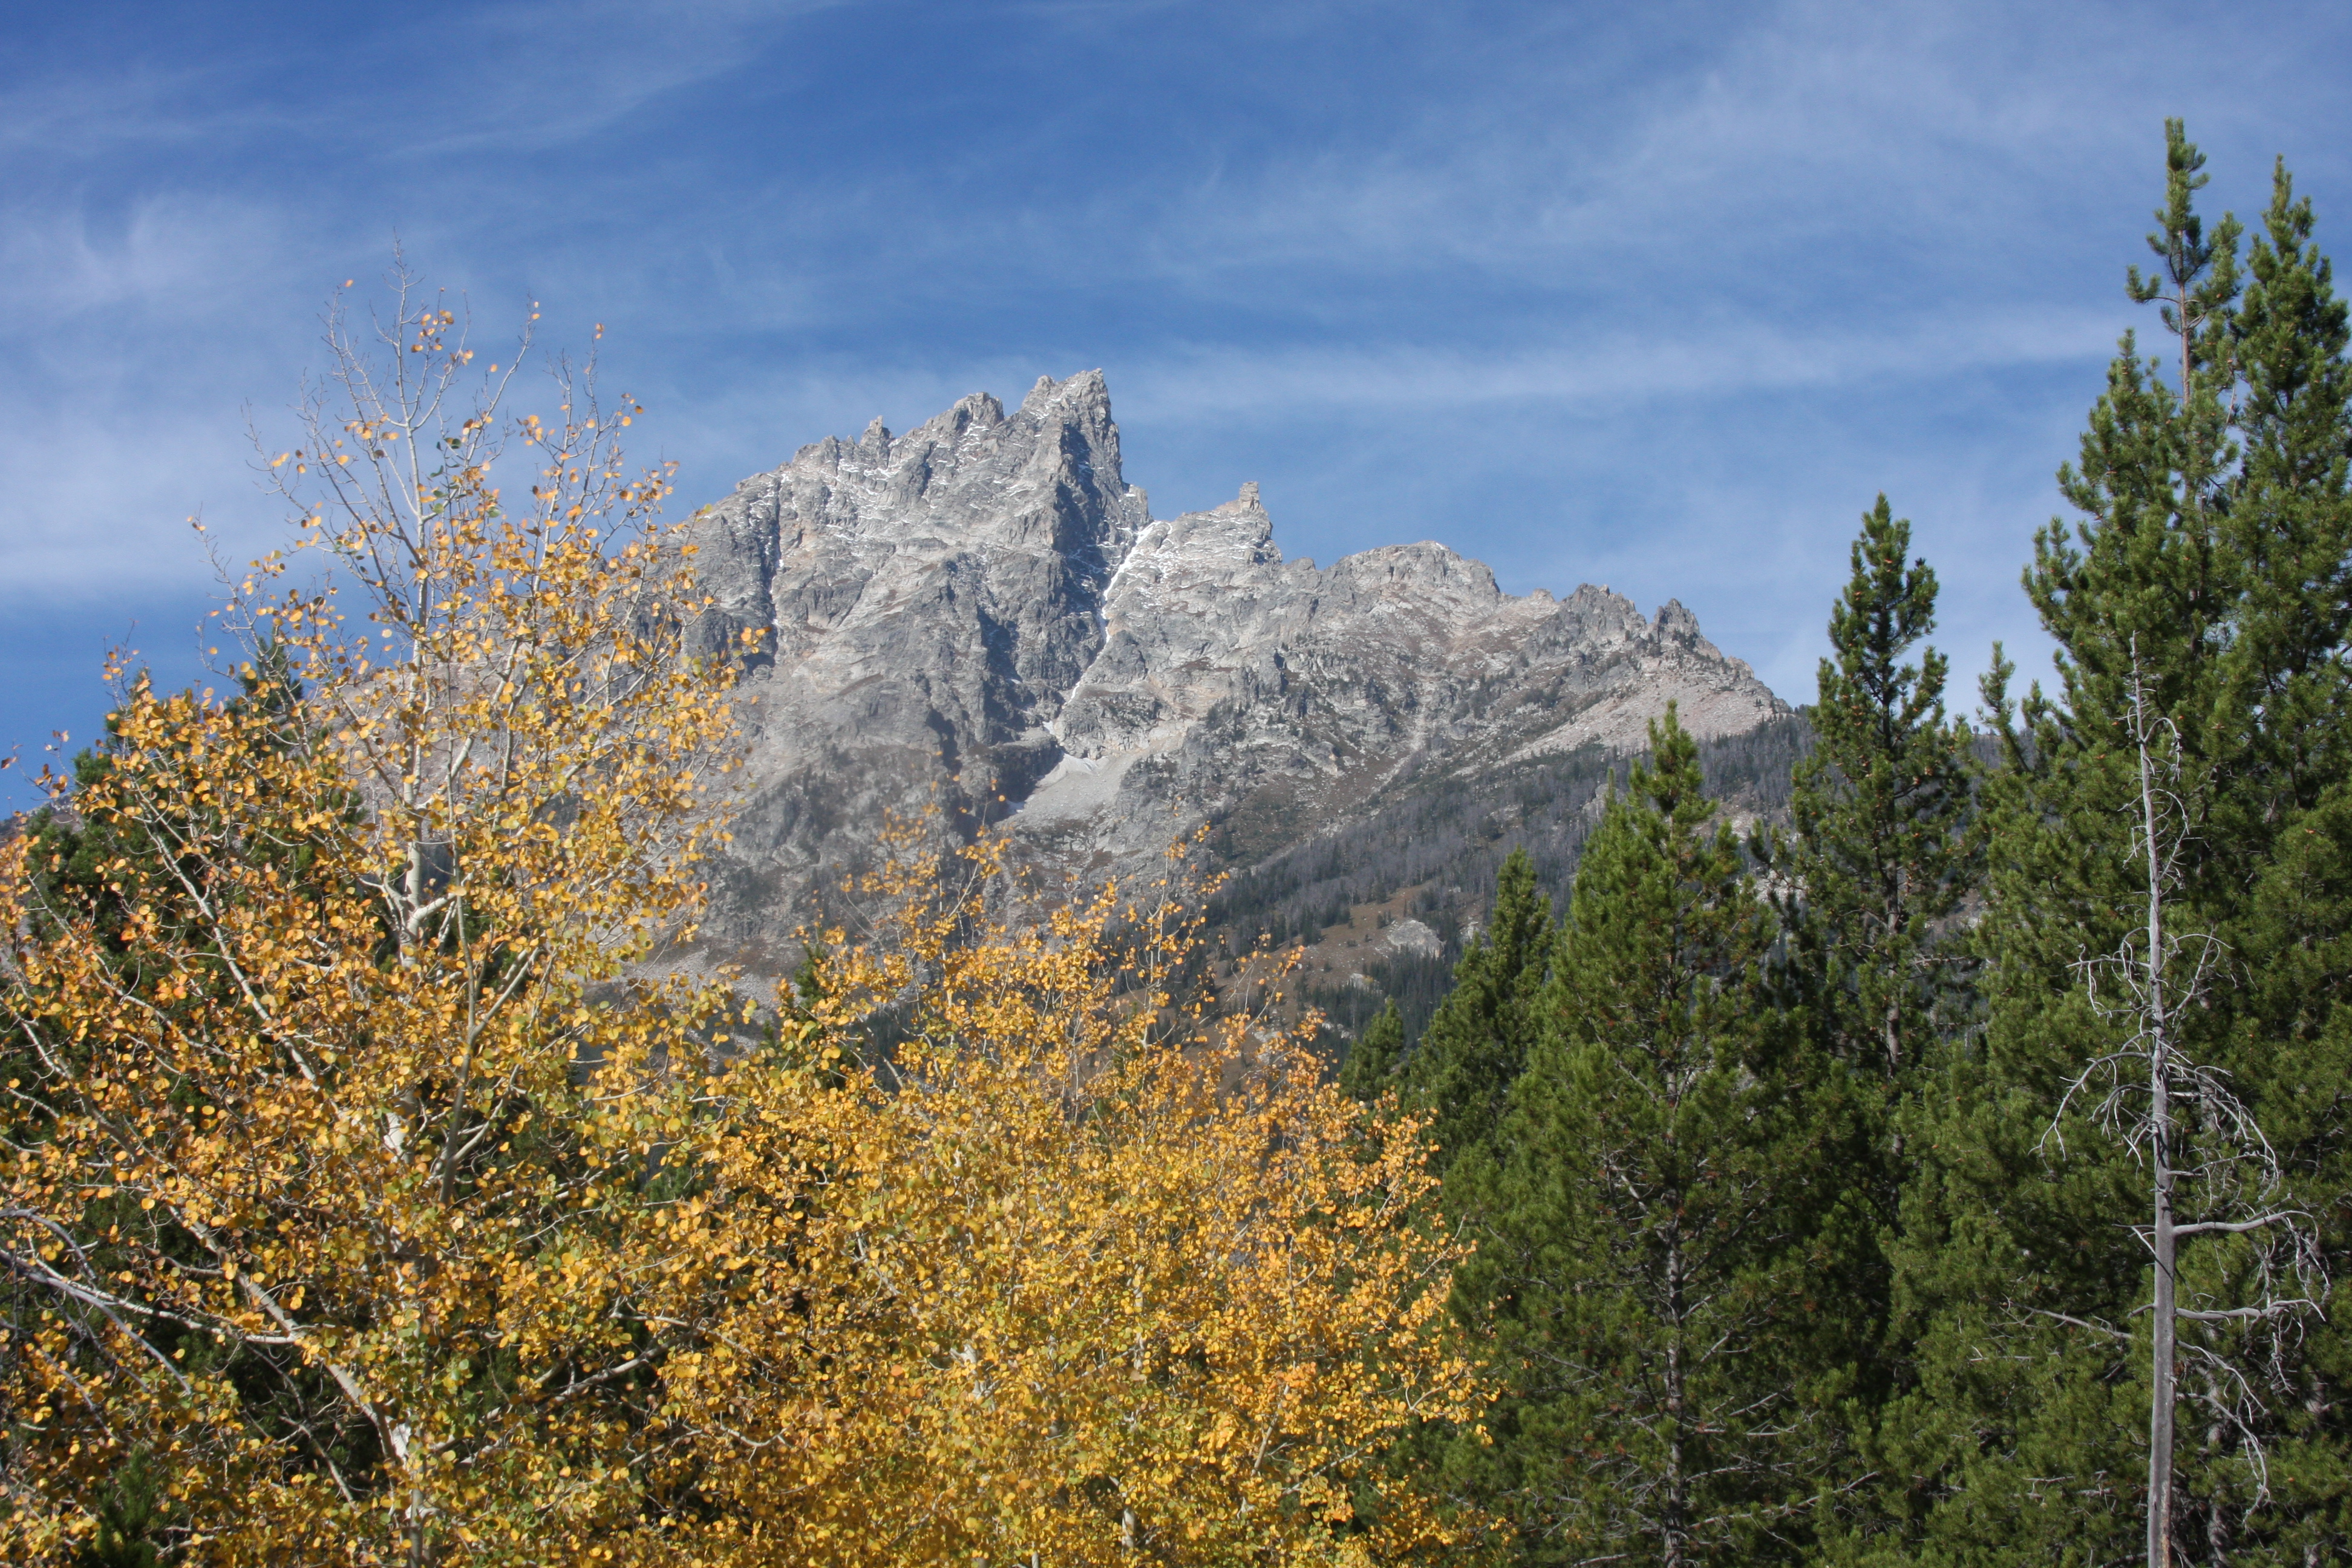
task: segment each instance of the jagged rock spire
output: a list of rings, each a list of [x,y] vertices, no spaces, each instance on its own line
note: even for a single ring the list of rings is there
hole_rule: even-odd
[[[749,804],[717,888],[710,929],[740,946],[781,945],[809,915],[805,899],[869,848],[886,813],[937,806],[966,825],[1007,819],[1041,858],[1068,869],[1100,868],[1154,853],[1199,821],[1276,801],[1303,838],[1416,769],[1479,767],[1583,744],[1639,745],[1646,721],[1677,699],[1684,724],[1700,736],[1741,731],[1788,710],[1741,663],[1718,653],[1677,601],[1648,621],[1623,597],[1586,584],[1566,599],[1504,595],[1487,568],[1432,542],[1374,549],[1324,568],[1282,557],[1255,480],[1213,510],[1153,521],[1144,492],[1127,484],[1105,378],[1092,370],[1059,382],[1042,376],[1013,412],[979,393],[896,437],[877,416],[855,444],[834,437],[802,447],[784,468],[747,479],[699,521],[698,568],[718,601],[703,630],[707,648],[732,647],[745,627],[759,635],[744,692],[753,734]]]

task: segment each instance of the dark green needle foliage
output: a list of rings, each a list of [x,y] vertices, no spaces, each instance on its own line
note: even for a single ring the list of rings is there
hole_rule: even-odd
[[[2220,1072],[2267,1133],[2286,1175],[2272,1202],[2315,1216],[2332,1273],[2343,1272],[2352,1180],[2344,1129],[2352,1042],[2347,751],[2347,395],[2345,313],[2283,167],[2242,272],[2234,220],[2206,226],[2194,207],[2204,160],[2176,123],[2168,126],[2166,200],[2150,242],[2158,268],[2129,277],[2133,300],[2158,305],[2164,348],[2150,358],[2126,335],[2061,489],[2080,518],[2042,529],[2024,584],[2057,648],[2057,690],[2011,698],[2011,668],[2000,662],[1985,689],[2006,759],[1985,784],[1990,877],[1975,949],[1984,963],[1985,1033],[1949,1052],[1906,1110],[1905,1130],[1921,1158],[1905,1197],[1895,1287],[1918,1381],[1885,1423],[1882,1561],[1952,1563],[2123,1562],[2140,1554],[2148,1425],[2147,1171],[2065,1087],[2127,1034],[2127,1021],[2092,1007],[2080,963],[2115,951],[2142,916],[2146,870],[2132,826],[2138,763],[2126,721],[2135,664],[2179,759],[2179,878],[2169,922],[2218,943],[2200,998],[2174,1019],[2180,1051]],[[2347,1338],[2332,1322],[2284,1336],[2257,1322],[2222,1319],[2182,1324],[2173,1517],[2182,1561],[2280,1563],[2337,1560],[2347,1551]],[[2184,1246],[2178,1276],[2183,1306],[2227,1313],[2255,1301],[2271,1234],[2199,1237]],[[2181,1135],[2202,1158],[2221,1149],[2221,1131],[2185,1113]]]
[[[1501,868],[1494,909],[1487,927],[1472,941],[1456,967],[1453,989],[1435,1012],[1403,1068],[1407,1104],[1431,1117],[1430,1136],[1437,1147],[1432,1168],[1442,1174],[1468,1151],[1489,1141],[1501,1120],[1511,1086],[1521,1071],[1541,1026],[1538,1005],[1552,959],[1557,932],[1549,899],[1537,891],[1533,863],[1523,850],[1515,850]]]
[[[1447,1180],[1447,1200],[1477,1215],[1478,1252],[1457,1278],[1456,1313],[1485,1344],[1503,1396],[1488,1420],[1494,1442],[1457,1444],[1449,1457],[1455,1483],[1514,1519],[1523,1562],[1748,1563],[1790,1556],[1804,1536],[1835,1443],[1823,1411],[1835,1390],[1807,1384],[1822,1304],[1803,1215],[1823,1159],[1804,1062],[1792,1060],[1767,1002],[1763,966],[1775,930],[1738,843],[1702,789],[1695,746],[1671,710],[1585,848],[1546,1007],[1547,1028],[1510,1095],[1500,1136],[1465,1153]]]
[[[1891,1237],[1913,1154],[1898,1129],[1899,1107],[1943,1042],[1967,1026],[1974,1005],[1962,910],[1981,879],[1969,731],[1945,713],[1946,658],[1921,643],[1935,624],[1936,575],[1910,552],[1910,528],[1880,496],[1851,547],[1851,579],[1833,605],[1828,627],[1833,656],[1820,662],[1812,752],[1795,769],[1790,833],[1759,835],[1753,847],[1770,872],[1784,938],[1772,970],[1777,1000],[1810,1046],[1815,1110],[1834,1175],[1810,1209],[1811,1253],[1826,1284],[1815,1352],[1821,1371],[1851,1368],[1850,1442],[1827,1521],[1832,1531],[1873,1529],[1870,1510],[1856,1499],[1887,1403],[1908,1383],[1910,1349],[1893,1335]]]
[[[1404,1047],[1402,1017],[1396,1003],[1391,997],[1349,1046],[1341,1067],[1339,1079],[1342,1090],[1356,1100],[1370,1104],[1397,1086],[1396,1075]]]
[[[1852,544],[1852,579],[1833,605],[1828,629],[1834,655],[1820,663],[1812,752],[1795,768],[1791,835],[1769,857],[1784,881],[1783,906],[1790,925],[1790,974],[1831,1055],[1892,1085],[1906,1080],[1934,1041],[1964,1022],[1969,1009],[1966,948],[1952,939],[1952,920],[1978,883],[1981,845],[1973,830],[1970,734],[1943,706],[1948,659],[1920,642],[1934,626],[1937,580],[1924,561],[1910,559],[1910,522],[1895,517],[1882,494]]]
[[[116,1471],[95,1511],[98,1523],[92,1539],[79,1554],[79,1568],[158,1568],[163,1560],[158,1544],[175,1523],[151,1457],[143,1449],[135,1451]]]

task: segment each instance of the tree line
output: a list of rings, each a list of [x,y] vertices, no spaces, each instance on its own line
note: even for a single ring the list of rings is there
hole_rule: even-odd
[[[2321,1563],[2352,1552],[2352,1345],[2327,1295],[2352,1240],[2352,675],[2345,646],[2352,605],[2352,393],[2345,308],[2283,163],[2253,233],[2197,214],[2204,159],[2173,123],[2151,272],[2130,270],[2130,298],[2158,311],[2154,353],[2126,334],[2060,489],[2078,517],[2041,530],[2023,583],[2056,647],[2056,685],[2023,690],[1996,647],[1978,731],[1946,710],[1947,659],[1929,647],[1937,584],[1883,496],[1854,539],[1787,825],[1735,843],[1670,712],[1591,837],[1559,920],[1522,855],[1502,867],[1492,918],[1412,1050],[1393,1012],[1362,1035],[1344,1069],[1352,1092],[1429,1114],[1444,1226],[1476,1244],[1451,1288],[1494,1402],[1480,1428],[1424,1432],[1402,1462],[1502,1521],[1505,1553],[1524,1563]]]

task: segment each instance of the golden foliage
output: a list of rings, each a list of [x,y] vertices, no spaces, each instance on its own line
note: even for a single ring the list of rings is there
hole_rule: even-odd
[[[174,1553],[214,1563],[417,1560],[456,1542],[470,1560],[527,1562],[634,1521],[648,1342],[613,1240],[644,1212],[643,1151],[684,1092],[660,1067],[693,1057],[688,1031],[719,999],[620,978],[692,905],[695,863],[716,830],[701,793],[727,739],[726,672],[682,658],[683,626],[698,606],[676,542],[649,521],[666,480],[625,479],[586,380],[562,384],[563,422],[520,421],[520,453],[536,471],[529,506],[509,507],[495,486],[499,386],[460,405],[449,316],[403,303],[385,357],[337,333],[336,397],[310,400],[301,468],[324,470],[307,542],[365,596],[376,637],[354,630],[331,585],[289,585],[287,559],[264,561],[226,608],[256,638],[246,697],[125,695],[102,770],[69,800],[92,863],[87,896],[36,898],[37,838],[19,839],[0,876],[9,1100],[5,1160],[6,1508],[0,1557],[48,1563],[90,1540],[108,1479],[136,1453],[162,1478]]]
[[[826,962],[773,1061],[743,1064],[717,1092],[789,1110],[788,1141],[720,1135],[699,1146],[730,1225],[764,1212],[767,1266],[750,1268],[724,1325],[665,1374],[671,1419],[730,1439],[698,1450],[702,1496],[738,1520],[739,1562],[1215,1563],[1367,1562],[1411,1559],[1450,1540],[1423,1499],[1373,1462],[1383,1444],[1421,1421],[1467,1414],[1465,1368],[1438,1347],[1434,1331],[1456,1253],[1410,1223],[1427,1180],[1412,1131],[1369,1144],[1358,1109],[1323,1081],[1302,1037],[1207,1013],[1175,989],[1196,934],[1167,883],[1128,901],[1112,890],[1029,924],[986,918],[1002,848],[983,841],[955,863],[920,855],[883,879],[894,906],[882,940]],[[773,1159],[790,1153],[800,1206],[785,1213]],[[898,1022],[887,1058],[862,1066],[884,1018]]]
[[[730,742],[726,668],[686,657],[696,598],[682,542],[651,521],[667,477],[625,478],[590,382],[561,380],[563,421],[502,420],[499,380],[460,406],[455,317],[405,296],[374,354],[337,330],[333,395],[307,403],[308,439],[265,472],[325,487],[304,510],[310,544],[366,596],[374,636],[356,635],[335,595],[268,559],[226,609],[256,650],[241,697],[126,692],[103,763],[70,795],[72,839],[35,833],[0,850],[6,1110],[0,1116],[0,1558],[61,1564],[128,1531],[189,1563],[1391,1562],[1444,1548],[1442,1521],[1376,1458],[1414,1423],[1471,1415],[1465,1373],[1435,1333],[1455,1251],[1412,1219],[1427,1183],[1412,1124],[1376,1126],[1322,1081],[1300,1036],[1213,1014],[1183,982],[1195,931],[1174,883],[1006,921],[998,847],[893,865],[881,937],[826,959],[764,1037],[727,991],[643,973],[663,941],[688,939]],[[504,430],[534,468],[529,505],[508,506],[494,482]],[[153,1506],[124,1511],[125,1477],[155,1477]]]

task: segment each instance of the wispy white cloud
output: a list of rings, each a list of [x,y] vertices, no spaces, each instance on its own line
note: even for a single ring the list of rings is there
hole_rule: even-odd
[[[182,321],[231,311],[247,320],[257,306],[268,310],[278,304],[260,293],[283,283],[303,245],[292,216],[276,204],[194,192],[165,192],[132,198],[124,209],[101,216],[81,203],[24,204],[0,216],[0,310],[12,324],[0,330],[0,341],[29,338],[28,321],[43,332],[54,331],[61,318],[104,310],[163,311]]]
[[[1840,0],[1803,1],[1707,17],[1705,41],[1630,80],[1600,81],[1572,39],[1543,38],[1537,12],[1507,33],[1528,47],[1465,54],[1442,90],[1422,94],[1386,122],[1349,122],[1331,138],[1207,162],[1177,189],[1107,190],[1082,212],[1022,216],[1076,242],[1054,252],[1070,265],[1160,277],[1224,300],[1280,291],[1294,275],[1461,277],[1461,268],[1572,292],[1618,287],[1637,268],[1724,276],[1753,294],[1803,287],[1769,275],[1811,249],[1814,268],[1841,271],[1906,246],[1910,268],[1991,283],[2042,247],[2081,244],[2083,195],[2152,166],[2160,115],[2189,111],[2210,134],[2280,134],[2282,110],[2320,90],[2305,71],[2252,114],[2239,84],[2275,74],[2273,28],[2194,26],[2199,73],[2181,77],[2182,34],[2138,6],[1868,6]],[[2296,7],[2291,25],[2352,44],[2352,28],[2320,8]],[[2062,215],[2076,221],[2073,235],[2048,229]]]
[[[432,128],[405,145],[411,156],[438,157],[467,150],[516,153],[558,148],[624,121],[651,100],[747,71],[779,34],[810,15],[856,4],[856,0],[676,0],[653,7],[634,0],[510,0],[472,8],[457,28],[448,57],[464,65]]]
[[[9,526],[0,530],[0,605],[14,609],[59,597],[121,598],[199,589],[210,582],[210,569],[187,521],[200,510],[238,564],[278,542],[243,461],[248,451],[234,406],[203,415],[72,399],[61,406],[36,409],[14,395],[0,400],[0,469],[10,474]]]
[[[2259,200],[2272,150],[2293,153],[2335,226],[2352,190],[2352,127],[2330,59],[2352,47],[2352,16],[2321,5],[1904,6],[1842,0],[1639,7],[1055,0],[966,5],[523,0],[436,7],[299,27],[257,47],[42,58],[0,98],[0,598],[200,583],[182,519],[194,509],[257,547],[277,523],[250,496],[237,407],[281,405],[316,354],[313,312],[341,279],[378,270],[395,230],[436,279],[469,290],[486,328],[528,298],[549,300],[551,342],[611,323],[612,370],[653,407],[641,430],[688,461],[687,500],[706,499],[822,434],[918,420],[979,387],[1013,397],[1037,374],[1107,365],[1141,482],[1187,503],[1253,477],[1318,556],[1435,531],[1481,552],[1522,586],[1591,574],[1685,596],[1801,692],[1852,512],[1887,483],[1951,558],[1947,599],[1972,641],[2017,624],[2013,563],[2121,322],[2116,280],[2155,195],[2158,118],[2181,111],[2214,150],[2221,202]],[[1762,417],[1794,405],[1822,411],[1801,432]]]
[[[63,74],[46,74],[0,89],[0,151],[78,164],[121,150],[190,144],[219,134],[230,127],[253,128],[271,118],[245,100],[222,101],[219,89],[243,73],[216,64],[163,67],[140,60],[119,67],[101,65]]]
[[[1548,342],[1488,353],[1414,345],[1179,349],[1130,366],[1122,403],[1131,416],[1174,423],[1213,422],[1279,411],[1439,408],[1504,405],[1622,405],[1668,397],[1717,398],[1746,393],[1846,385],[1896,376],[1937,375],[2053,363],[2096,363],[2114,347],[2113,316],[2109,314],[2028,307],[1963,313],[1875,331],[1850,325],[1802,330],[1793,325],[1738,321],[1680,333],[1660,331],[1558,337]]]

